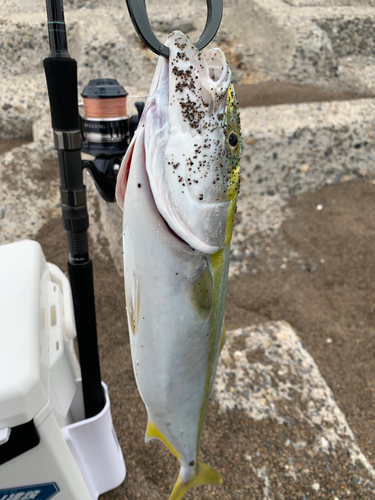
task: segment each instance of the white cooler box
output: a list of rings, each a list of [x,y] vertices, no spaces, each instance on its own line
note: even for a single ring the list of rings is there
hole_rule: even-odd
[[[46,263],[41,247],[37,242],[26,240],[0,246],[0,500],[47,500],[52,497],[63,500],[96,500],[99,495],[118,486],[123,482],[126,473],[124,460],[113,427],[107,388],[103,382],[106,399],[106,406],[97,416],[85,420],[79,366],[72,341],[76,335],[73,306],[69,281],[57,266]]]

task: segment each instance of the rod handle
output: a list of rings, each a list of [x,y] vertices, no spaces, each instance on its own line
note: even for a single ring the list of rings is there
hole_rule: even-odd
[[[70,131],[80,129],[80,123],[78,110],[77,75],[77,64],[75,60],[70,58],[56,57],[50,57],[43,60],[47,84],[51,110],[52,124],[52,129],[60,131]]]

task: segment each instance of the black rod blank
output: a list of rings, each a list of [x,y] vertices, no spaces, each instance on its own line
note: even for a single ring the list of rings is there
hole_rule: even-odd
[[[84,397],[85,417],[89,418],[98,414],[103,408],[105,403],[104,394],[101,383],[100,366],[97,342],[96,327],[96,316],[94,294],[93,269],[91,260],[81,265],[68,264],[69,275],[73,294],[73,302],[75,313],[76,326],[82,376],[82,385]]]
[[[50,48],[50,57],[66,57],[70,58],[67,46],[67,40],[65,22],[64,17],[63,4],[62,0],[46,0],[48,24],[48,29]]]
[[[46,0],[50,43],[50,56],[44,60],[44,64],[51,110],[52,126],[54,132],[55,146],[58,152],[63,226],[67,235],[69,254],[68,268],[72,291],[82,378],[82,383],[85,413],[86,419],[97,415],[104,407],[105,399],[101,381],[97,337],[93,274],[92,263],[89,259],[88,238],[87,232],[89,221],[86,199],[86,189],[83,183],[81,152],[80,121],[78,111],[77,82],[77,65],[75,60],[70,57],[68,50],[62,0]]]

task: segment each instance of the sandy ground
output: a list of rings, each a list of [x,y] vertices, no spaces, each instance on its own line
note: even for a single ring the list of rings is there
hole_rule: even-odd
[[[317,192],[292,197],[283,209],[285,220],[279,229],[267,234],[254,234],[250,243],[254,249],[248,272],[229,281],[226,315],[228,330],[282,320],[290,323],[317,364],[355,436],[362,451],[374,468],[375,460],[373,453],[375,418],[374,321],[375,295],[374,282],[375,185],[370,182],[349,182],[327,187]],[[314,498],[375,500],[374,480],[360,461],[353,462],[346,444],[328,452],[324,447],[313,449],[320,426],[296,419],[295,408],[304,404],[295,393],[290,403],[281,408],[283,423],[271,417],[257,422],[242,409],[220,412],[218,400],[211,401],[201,442],[200,459],[215,467],[223,474],[223,486],[195,489],[186,496],[187,500],[200,499],[309,500]],[[103,379],[109,387],[114,425],[127,463],[127,478],[123,485],[102,497],[108,500],[167,499],[178,473],[178,463],[160,442],[143,443],[147,415],[136,388],[131,362],[125,311],[123,281],[115,266],[106,241],[98,230],[101,212],[97,202],[90,198],[92,219],[90,248],[94,266],[99,345]],[[58,168],[56,159],[44,161],[40,170],[36,164],[27,166],[8,159],[2,174],[3,181],[21,200],[30,195],[50,198],[51,207],[41,216],[44,223],[34,237],[41,243],[48,261],[55,263],[66,272],[68,255],[65,236],[61,223],[57,192]],[[255,86],[237,89],[246,102],[267,104],[299,98],[303,100],[320,95],[320,89],[280,85],[262,88]],[[24,140],[0,140],[0,154],[21,146]],[[247,360],[252,363],[265,363],[265,353],[259,348]],[[244,346],[233,337],[228,339],[229,349],[234,353]],[[30,217],[30,207],[23,207],[20,217]],[[227,391],[234,387],[229,375]],[[17,239],[29,236],[19,233]],[[265,331],[272,331],[272,323]]]
[[[374,446],[375,407],[374,334],[374,275],[375,186],[367,183],[345,183],[291,199],[288,208],[293,215],[284,222],[276,236],[265,241],[263,252],[253,257],[254,265],[249,273],[230,281],[227,304],[227,329],[231,329],[272,320],[286,320],[294,327],[317,363],[333,392],[367,458],[375,465]],[[224,476],[224,486],[194,490],[186,499],[264,499],[264,479],[260,473],[264,459],[271,473],[267,476],[269,498],[295,500],[315,498],[345,498],[369,500],[375,498],[373,484],[358,477],[359,471],[350,461],[345,449],[337,450],[336,460],[322,450],[312,457],[302,448],[293,450],[294,467],[300,468],[306,481],[295,482],[290,474],[290,450],[286,453],[285,438],[304,443],[313,440],[313,431],[308,424],[293,427],[292,407],[284,409],[292,423],[288,428],[272,420],[257,422],[238,409],[221,415],[215,403],[210,406],[201,443],[201,459],[218,468]],[[131,363],[124,304],[123,283],[114,265],[105,241],[101,241],[101,256],[93,256],[94,265],[100,354],[103,378],[109,386],[114,423],[127,464],[127,479],[121,487],[103,497],[109,500],[142,498],[155,499],[167,498],[178,472],[178,464],[160,442],[143,443],[147,415],[136,389]],[[60,220],[54,218],[47,221],[35,238],[41,243],[48,260],[66,270],[67,252]],[[313,491],[310,485],[319,480],[320,491]],[[246,460],[247,455],[254,457],[252,469]]]

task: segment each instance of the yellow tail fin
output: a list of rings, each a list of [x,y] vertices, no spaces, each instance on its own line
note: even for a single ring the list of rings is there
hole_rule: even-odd
[[[186,483],[181,482],[180,475],[170,496],[169,500],[181,500],[187,491],[192,488],[196,486],[203,485],[213,485],[222,483],[222,478],[219,472],[213,468],[204,463],[198,462],[197,473],[191,480]]]

